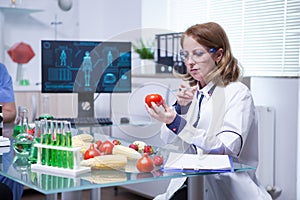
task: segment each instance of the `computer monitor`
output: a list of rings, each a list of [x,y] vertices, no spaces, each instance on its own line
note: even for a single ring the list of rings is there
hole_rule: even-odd
[[[94,93],[126,93],[131,92],[131,42],[114,42],[108,41],[104,42],[100,41],[79,41],[41,40],[41,51],[42,57],[41,61],[42,83],[42,93],[78,93],[78,117],[94,117]]]

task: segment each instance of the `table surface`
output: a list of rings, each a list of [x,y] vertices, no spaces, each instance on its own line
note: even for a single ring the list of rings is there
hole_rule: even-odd
[[[79,175],[75,177],[64,177],[60,175],[51,175],[46,172],[37,172],[32,171],[30,166],[26,157],[21,157],[16,155],[11,145],[0,157],[0,174],[44,194],[50,194],[83,190],[88,189],[92,189],[113,186],[118,186],[135,183],[148,182],[165,179],[170,179],[175,178],[186,177],[201,176],[218,172],[206,172],[202,171],[194,172],[168,172],[164,171],[159,168],[155,168],[151,173],[138,173],[137,171],[105,170],[93,170],[90,172]],[[254,170],[253,167],[237,163],[234,163],[234,171],[237,172],[241,171]],[[167,150],[159,150],[166,156]],[[0,152],[6,150],[0,147]],[[232,173],[231,171],[226,173]]]

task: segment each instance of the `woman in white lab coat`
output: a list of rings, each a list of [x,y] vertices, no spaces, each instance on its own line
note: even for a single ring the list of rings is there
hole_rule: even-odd
[[[256,167],[258,160],[258,135],[257,120],[255,114],[255,109],[251,93],[245,85],[239,81],[240,75],[240,69],[237,61],[232,54],[229,42],[225,32],[219,24],[211,22],[210,23],[198,24],[187,29],[184,33],[181,42],[182,49],[181,56],[184,61],[187,68],[187,74],[182,77],[185,81],[179,88],[177,95],[177,101],[172,107],[168,107],[164,101],[163,110],[153,103],[151,108],[145,105],[147,110],[152,117],[164,123],[161,132],[161,137],[166,143],[176,147],[178,151],[185,153],[190,152],[200,154],[204,153],[209,154],[227,154],[233,157],[234,161]],[[204,182],[205,188],[205,199],[210,200],[250,200],[271,199],[270,195],[259,184],[255,175],[255,170],[251,171],[234,173],[225,173],[205,176]],[[166,193],[157,196],[156,199],[175,199],[179,190],[185,182],[185,178],[180,178],[171,181]],[[182,195],[178,198],[182,199]]]

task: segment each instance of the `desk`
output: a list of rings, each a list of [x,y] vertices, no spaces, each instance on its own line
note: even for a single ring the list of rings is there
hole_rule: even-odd
[[[46,195],[46,199],[50,199],[57,200],[57,193],[70,194],[83,190],[91,189],[91,198],[92,200],[101,198],[100,193],[100,188],[114,186],[120,186],[133,183],[149,182],[158,180],[185,177],[189,177],[190,182],[189,187],[194,188],[198,188],[193,190],[189,189],[190,193],[190,197],[197,197],[202,195],[199,189],[199,183],[201,186],[201,177],[208,174],[212,174],[213,173],[201,172],[191,172],[187,173],[177,172],[164,172],[159,169],[157,169],[150,173],[132,173],[123,171],[111,170],[92,170],[92,172],[80,175],[74,178],[68,177],[57,176],[35,172],[32,172],[27,162],[26,158],[15,156],[14,150],[11,147],[9,151],[1,156],[0,174],[7,177],[28,187],[38,191]],[[234,163],[234,168],[235,172],[249,170],[253,170],[254,168],[242,164]]]

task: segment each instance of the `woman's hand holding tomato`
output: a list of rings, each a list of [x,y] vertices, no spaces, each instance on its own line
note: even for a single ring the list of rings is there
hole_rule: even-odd
[[[163,98],[162,99],[161,97],[162,101],[158,100],[161,98],[158,98],[155,100],[159,101],[159,107],[156,102],[150,101],[151,108],[149,105],[147,101],[147,96],[145,100],[145,105],[146,109],[150,115],[152,117],[157,120],[167,124],[169,124],[173,122],[176,116],[175,110],[174,112],[173,109],[170,109]],[[161,104],[161,107],[162,105],[163,109],[159,108]]]

